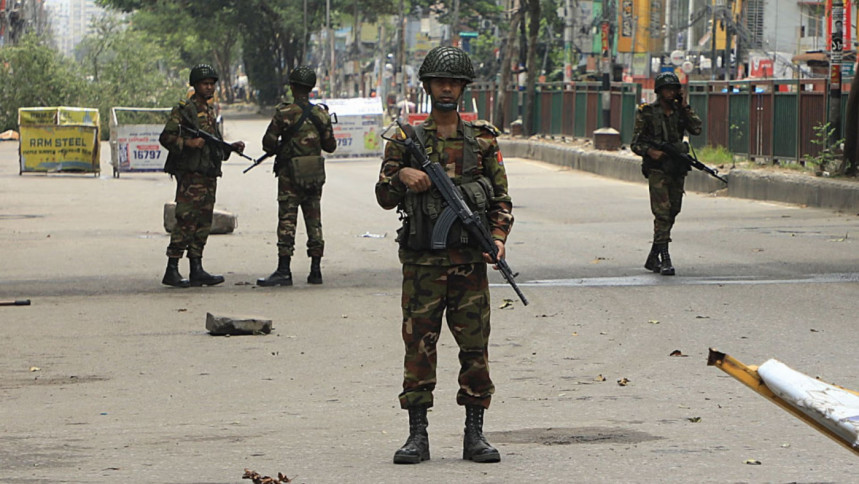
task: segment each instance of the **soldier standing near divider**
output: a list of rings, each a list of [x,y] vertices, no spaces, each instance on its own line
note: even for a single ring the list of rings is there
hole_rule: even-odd
[[[279,104],[262,140],[264,152],[276,154],[274,170],[278,180],[278,265],[275,271],[266,278],[257,279],[257,284],[261,286],[291,286],[293,282],[290,265],[294,249],[298,209],[301,208],[308,237],[307,254],[312,260],[307,282],[311,284],[323,284],[320,265],[324,250],[321,219],[321,204],[322,188],[325,181],[324,160],[321,154],[322,150],[331,153],[337,148],[330,117],[324,105],[312,105],[309,100],[310,93],[316,83],[316,75],[310,67],[300,66],[290,73],[289,80],[294,102]]]
[[[683,153],[688,153],[688,147],[683,141],[684,133],[699,135],[702,131],[702,121],[686,102],[682,94],[682,87],[675,73],[665,72],[658,75],[653,85],[658,99],[654,103],[640,105],[636,113],[631,150],[643,157],[642,172],[648,179],[651,209],[654,216],[654,233],[652,246],[645,263],[645,268],[663,275],[674,275],[675,271],[668,250],[672,227],[681,209],[686,174],[692,168],[688,165],[676,162],[654,146],[658,143],[672,144]]]
[[[218,176],[222,176],[221,163],[232,153],[212,144],[207,144],[203,138],[190,138],[182,134],[182,127],[204,131],[218,138],[222,138],[213,108],[208,101],[213,98],[218,77],[216,71],[209,65],[201,64],[192,68],[189,78],[189,84],[194,87],[194,95],[174,107],[158,141],[169,151],[164,170],[176,178],[175,210],[176,224],[171,233],[170,243],[167,249],[168,263],[162,282],[166,285],[180,287],[217,285],[225,281],[222,275],[210,275],[203,269],[202,262],[203,250],[211,230]],[[190,262],[190,280],[183,278],[178,269],[178,263],[186,251]],[[242,141],[230,143],[236,151],[242,152],[245,146]]]

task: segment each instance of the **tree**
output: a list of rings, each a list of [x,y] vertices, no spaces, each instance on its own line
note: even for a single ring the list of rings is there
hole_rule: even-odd
[[[536,95],[535,89],[538,73],[536,52],[541,20],[541,9],[540,0],[527,0],[529,22],[528,29],[528,36],[526,96],[524,109],[523,132],[526,136],[533,134],[533,120],[535,108],[534,107]]]
[[[83,97],[86,86],[77,66],[70,60],[66,59],[46,44],[36,34],[24,34],[18,44],[0,48],[0,129],[17,129],[18,107],[43,107],[69,105],[76,106]]]

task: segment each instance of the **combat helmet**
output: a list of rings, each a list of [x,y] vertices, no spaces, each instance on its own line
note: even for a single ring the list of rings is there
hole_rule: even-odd
[[[290,73],[289,78],[289,83],[308,87],[312,89],[316,83],[316,74],[309,66],[299,66]]]
[[[660,89],[664,87],[673,86],[679,88],[682,86],[677,75],[672,72],[662,72],[656,77],[654,85],[654,91],[658,93]]]
[[[205,79],[211,78],[217,81],[219,76],[212,66],[205,64],[199,64],[194,67],[191,70],[189,78],[189,84],[192,86]]]
[[[461,79],[468,83],[474,80],[475,74],[472,62],[467,53],[460,48],[449,46],[442,46],[434,48],[428,52],[419,70],[419,79],[422,81],[427,81],[432,78],[446,78]]]

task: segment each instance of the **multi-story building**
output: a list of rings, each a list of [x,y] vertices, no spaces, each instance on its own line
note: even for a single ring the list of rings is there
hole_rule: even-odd
[[[92,21],[105,13],[104,9],[96,5],[94,0],[45,0],[49,13],[55,43],[58,50],[68,56],[72,56],[76,47],[83,39],[87,35],[92,32]]]

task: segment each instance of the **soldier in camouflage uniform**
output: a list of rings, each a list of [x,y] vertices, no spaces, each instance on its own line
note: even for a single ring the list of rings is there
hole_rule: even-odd
[[[433,405],[433,391],[436,385],[437,345],[441,330],[443,314],[459,348],[459,389],[456,399],[466,410],[463,458],[479,462],[499,462],[500,453],[486,441],[482,430],[484,410],[489,407],[494,387],[489,375],[488,340],[490,333],[490,300],[486,264],[492,260],[470,241],[457,220],[448,236],[447,249],[430,250],[432,227],[443,208],[440,195],[418,162],[405,154],[404,147],[388,142],[375,192],[378,203],[385,209],[398,208],[404,222],[398,233],[399,259],[403,265],[402,302],[402,335],[405,345],[403,390],[399,396],[399,405],[409,413],[410,433],[405,445],[395,452],[394,463],[417,463],[430,458],[427,428],[427,409]],[[499,131],[485,120],[472,123],[462,121],[456,110],[466,85],[474,79],[473,65],[466,52],[454,47],[436,47],[428,53],[419,71],[419,76],[432,100],[432,110],[427,120],[415,129],[431,160],[442,165],[476,213],[483,215],[503,259],[505,242],[513,224],[512,208],[505,169],[496,139]]]
[[[274,170],[278,180],[278,267],[269,277],[257,279],[257,284],[261,286],[292,286],[290,264],[294,249],[298,209],[301,208],[307,232],[307,254],[312,260],[307,282],[311,284],[323,284],[320,265],[324,249],[321,219],[321,204],[322,188],[325,180],[324,163],[321,150],[332,153],[336,148],[331,119],[324,105],[311,105],[309,95],[316,82],[316,75],[310,67],[301,66],[292,71],[289,77],[294,102],[279,104],[262,140],[263,150],[277,155]]]
[[[171,233],[170,243],[167,249],[168,263],[162,283],[175,287],[204,286],[220,284],[225,280],[222,276],[209,274],[202,267],[203,250],[211,229],[218,177],[222,175],[221,164],[231,153],[211,144],[207,144],[203,138],[190,138],[182,132],[182,127],[205,131],[222,139],[212,105],[207,102],[214,96],[218,75],[210,65],[201,64],[192,68],[189,78],[189,84],[194,87],[194,95],[189,99],[180,101],[172,110],[169,118],[159,138],[160,142],[169,152],[164,170],[176,178],[177,186],[175,197],[176,206],[175,215],[177,223]],[[190,280],[183,278],[178,269],[178,262],[186,251],[190,262]],[[230,144],[239,152],[243,151],[245,143],[238,141]]]
[[[688,146],[683,140],[685,132],[698,136],[702,131],[702,121],[686,102],[681,91],[682,87],[675,73],[665,72],[656,77],[654,88],[658,98],[654,103],[640,105],[636,113],[631,149],[643,158],[642,173],[648,178],[651,208],[654,218],[654,233],[652,246],[644,268],[663,275],[674,275],[675,271],[668,250],[671,230],[681,209],[686,174],[691,168],[688,164],[678,162],[657,148],[658,144],[667,143],[675,145],[680,152],[688,152]]]

